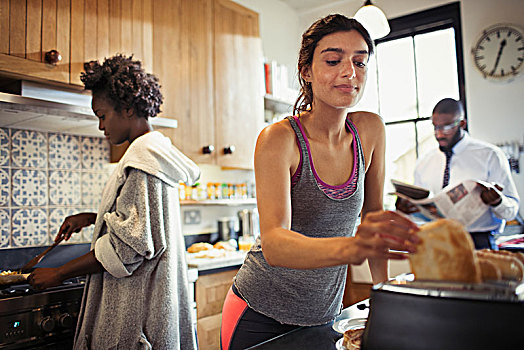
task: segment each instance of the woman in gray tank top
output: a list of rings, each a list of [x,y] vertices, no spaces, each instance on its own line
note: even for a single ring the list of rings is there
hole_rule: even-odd
[[[298,64],[301,93],[294,107],[294,116],[268,126],[259,135],[255,153],[255,175],[261,234],[235,278],[233,287],[226,298],[222,316],[221,349],[243,349],[300,326],[312,326],[332,322],[341,309],[348,264],[360,264],[368,258],[374,283],[387,280],[387,259],[403,259],[406,255],[389,250],[415,251],[417,225],[397,213],[383,210],[385,128],[380,116],[367,112],[348,113],[347,109],[353,106],[360,100],[366,81],[368,60],[373,51],[373,42],[364,27],[355,20],[341,15],[329,15],[313,24],[303,35]],[[355,222],[360,214],[363,218],[353,237]]]

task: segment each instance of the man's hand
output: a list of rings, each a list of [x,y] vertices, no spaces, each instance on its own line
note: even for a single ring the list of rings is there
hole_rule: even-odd
[[[408,200],[398,197],[397,198],[395,205],[396,209],[402,212],[407,214],[411,214],[419,211],[417,207]]]
[[[481,186],[482,187],[481,198],[483,202],[487,205],[494,206],[496,206],[500,204],[502,200],[502,196],[501,192],[503,189],[500,185],[496,184],[493,185],[489,187]]]

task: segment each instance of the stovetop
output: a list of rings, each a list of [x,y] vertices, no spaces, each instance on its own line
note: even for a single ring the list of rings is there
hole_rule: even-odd
[[[8,298],[38,294],[50,293],[63,290],[78,288],[83,288],[85,281],[85,277],[77,277],[66,280],[59,286],[53,287],[43,290],[37,290],[33,288],[30,284],[19,284],[11,285],[7,287],[3,287],[0,291],[0,300]]]

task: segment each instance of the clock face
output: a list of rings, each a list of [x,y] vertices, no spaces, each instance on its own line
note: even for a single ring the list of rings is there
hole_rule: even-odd
[[[522,70],[524,57],[524,40],[522,30],[516,26],[508,25],[496,25],[485,30],[472,50],[473,57],[475,65],[486,78],[499,79],[499,80],[513,78]]]

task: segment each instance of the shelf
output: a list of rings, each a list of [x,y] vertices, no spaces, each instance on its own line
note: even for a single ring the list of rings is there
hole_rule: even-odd
[[[249,198],[247,199],[229,199],[207,200],[181,200],[180,203],[182,205],[202,205],[209,206],[213,205],[228,206],[255,205],[256,205],[256,198]]]
[[[264,98],[264,107],[266,110],[270,110],[274,112],[275,113],[281,114],[286,113],[291,114],[292,112],[293,106],[293,102],[286,101],[278,98],[276,98],[271,95],[265,95]]]

